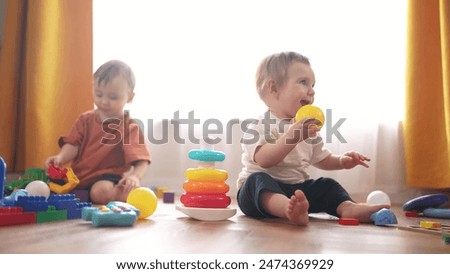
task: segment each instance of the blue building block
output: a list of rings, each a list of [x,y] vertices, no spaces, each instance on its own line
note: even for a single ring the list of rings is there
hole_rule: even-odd
[[[6,171],[7,169],[6,164],[3,159],[4,158],[0,157],[0,195],[0,207],[3,207],[4,205],[3,201],[5,184],[6,180]]]
[[[30,211],[34,212],[43,211],[47,211],[49,203],[46,200],[45,196],[19,196],[16,203],[16,206],[21,207],[23,208],[25,212],[30,212]]]
[[[67,212],[67,219],[74,219],[81,218],[82,212],[82,208],[88,206],[92,206],[92,203],[88,202],[80,203],[75,194],[53,194],[51,195],[50,195],[47,201],[48,201],[49,205],[56,206],[54,207],[58,210],[66,210]]]

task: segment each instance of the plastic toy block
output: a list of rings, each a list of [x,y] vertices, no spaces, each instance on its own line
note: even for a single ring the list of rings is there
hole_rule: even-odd
[[[76,204],[78,201],[75,196],[74,194],[51,194],[47,200],[47,201],[50,205],[56,206],[54,207],[58,210],[67,209],[74,209],[76,208]]]
[[[26,212],[31,211],[47,211],[48,207],[48,202],[47,202],[45,197],[43,196],[21,196],[17,198],[16,206],[22,207]]]
[[[420,221],[420,227],[423,228],[442,228],[442,224],[440,222],[426,221]]]
[[[2,207],[4,208],[0,208],[0,226],[16,225],[21,224],[25,224],[36,223],[36,213],[34,212],[23,212],[23,209],[20,207]]]
[[[8,194],[12,193],[15,189],[22,189],[26,187],[26,185],[32,181],[36,180],[40,180],[46,182],[47,182],[48,178],[44,169],[36,168],[31,168],[26,170],[24,174],[17,180],[12,182],[6,186],[5,185],[5,190]]]
[[[370,216],[370,218],[374,223],[374,224],[378,226],[382,226],[392,224],[398,224],[397,219],[393,211],[392,211],[388,209],[382,209],[374,213]]]
[[[350,218],[340,218],[339,220],[339,224],[344,225],[359,225],[359,223],[360,223],[358,219]]]
[[[91,207],[87,206],[89,207],[83,207],[82,210],[81,214],[81,218],[86,221],[92,221],[92,216],[94,212],[98,211],[98,207],[94,207],[90,206]]]
[[[175,197],[175,193],[170,191],[167,191],[163,193],[163,202],[166,203],[174,203]]]
[[[89,221],[92,221],[92,225],[97,227],[102,226],[132,226],[136,221],[140,213],[138,209],[133,206],[122,202],[114,201],[109,203],[105,206],[98,207],[84,207],[82,210],[82,219]]]
[[[49,166],[47,170],[47,173],[50,179],[55,180],[60,179],[64,179],[66,178],[67,168],[59,168],[55,167],[53,164]]]
[[[69,193],[79,184],[79,180],[76,176],[71,168],[68,168],[66,173],[67,181],[65,184],[61,185],[53,182],[49,182],[49,187],[51,191],[60,194],[64,194]]]
[[[169,188],[167,187],[158,187],[156,191],[156,195],[158,199],[163,198],[163,194],[164,192],[168,192],[169,190]]]
[[[83,208],[92,206],[92,203],[88,202],[79,202],[81,203],[77,203],[77,207],[74,209],[67,212],[67,219],[78,219],[82,217],[82,210]]]
[[[406,211],[405,214],[406,217],[418,217],[419,215],[419,213],[415,211]]]
[[[443,232],[442,236],[442,240],[445,242],[443,243],[450,244],[450,231],[446,231],[448,232]]]
[[[76,198],[75,194],[53,194],[51,195],[50,195],[47,201],[48,201],[49,205],[56,206],[54,207],[58,210],[66,210],[67,212],[67,219],[72,219],[81,218],[81,212],[82,208],[88,206],[92,206],[92,203],[88,202],[86,202],[80,203],[78,199]]]
[[[3,200],[4,196],[6,177],[6,173],[7,167],[2,157],[0,157],[0,207],[3,207],[4,205]]]
[[[24,189],[18,189],[20,190],[16,190],[13,192],[8,196],[4,198],[4,205],[7,206],[13,207],[16,206],[16,203],[18,199],[18,197],[23,196],[28,196],[28,191]]]
[[[87,190],[82,190],[76,189],[71,191],[72,194],[75,194],[76,198],[79,199],[80,202],[89,202],[89,191]]]
[[[67,211],[65,210],[58,210],[53,206],[48,206],[48,210],[46,211],[40,211],[36,213],[36,221],[37,223],[50,222],[60,221],[67,220]]]

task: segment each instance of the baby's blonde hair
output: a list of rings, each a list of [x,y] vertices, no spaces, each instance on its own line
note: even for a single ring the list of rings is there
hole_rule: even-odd
[[[310,65],[309,59],[306,57],[296,52],[282,52],[280,53],[272,54],[263,59],[259,65],[256,74],[256,84],[257,92],[262,100],[267,91],[267,84],[270,80],[274,80],[277,86],[283,86],[287,80],[288,74],[287,76],[288,69],[292,63],[296,62],[300,62],[304,64]]]
[[[121,75],[127,82],[131,92],[134,91],[135,85],[135,76],[131,68],[127,64],[122,61],[118,60],[112,60],[105,63],[98,68],[94,74],[94,81],[100,85],[100,84],[109,82],[117,76]]]

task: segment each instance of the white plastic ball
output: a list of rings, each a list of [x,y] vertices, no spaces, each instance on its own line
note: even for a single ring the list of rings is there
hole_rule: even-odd
[[[391,201],[389,197],[385,192],[378,190],[371,192],[368,196],[366,201],[368,205],[369,204],[386,204],[391,205]]]
[[[29,196],[45,196],[46,200],[50,195],[50,190],[48,185],[44,182],[39,180],[35,180],[27,184],[27,185],[25,188],[25,189],[28,193]]]

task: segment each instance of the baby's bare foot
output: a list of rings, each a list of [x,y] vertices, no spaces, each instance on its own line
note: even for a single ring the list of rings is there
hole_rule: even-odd
[[[369,223],[373,221],[370,218],[371,215],[376,212],[384,208],[390,209],[390,205],[386,204],[373,204],[375,205],[367,204],[356,204],[349,201],[345,201],[347,202],[343,202],[340,206],[342,210],[340,210],[341,214],[339,215],[343,218],[353,218],[361,220],[360,221],[360,222]],[[338,211],[339,213],[339,208]]]
[[[308,213],[309,203],[305,196],[303,192],[299,190],[296,190],[293,196],[290,198],[286,213],[286,217],[292,222],[298,225],[307,225],[309,220],[309,218]]]

